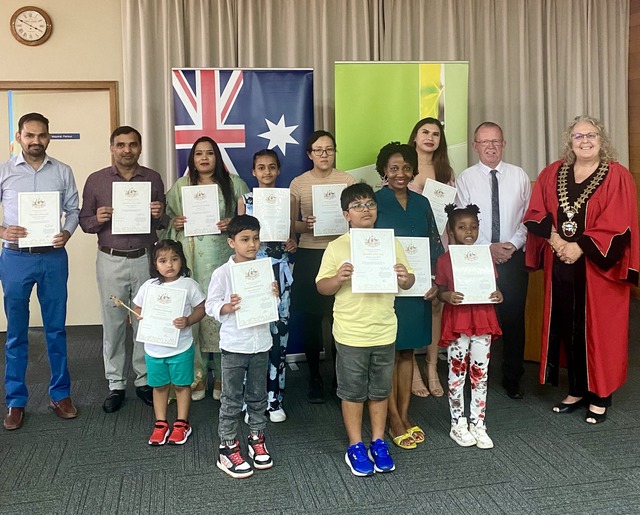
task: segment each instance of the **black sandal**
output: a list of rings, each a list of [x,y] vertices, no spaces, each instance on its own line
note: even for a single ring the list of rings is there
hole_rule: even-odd
[[[569,404],[561,402],[555,405],[552,409],[553,412],[559,414],[570,414],[578,408],[584,405],[584,398],[583,398],[573,403]]]
[[[605,421],[607,417],[607,411],[601,414],[596,413],[591,411],[592,410],[588,410],[585,418],[585,422],[586,422],[593,425],[601,423]],[[592,419],[596,422],[591,422],[587,419]]]

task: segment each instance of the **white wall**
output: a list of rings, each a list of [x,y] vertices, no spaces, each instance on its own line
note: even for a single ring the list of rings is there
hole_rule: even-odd
[[[120,112],[122,112],[122,38],[120,18],[120,0],[37,0],[26,2],[22,0],[0,0],[0,50],[1,60],[0,81],[117,81],[120,94]],[[42,96],[40,111],[50,118],[52,132],[82,132],[80,141],[52,142],[49,149],[51,155],[64,161],[73,168],[80,194],[89,173],[110,164],[108,113],[99,110],[107,99],[105,92],[83,94],[73,93],[64,94],[90,98],[105,95],[101,105],[80,107],[82,103],[76,102],[71,109],[58,105],[48,106],[46,98],[57,104],[54,93],[43,95],[32,94],[27,96]],[[95,274],[96,236],[84,234],[79,227],[68,247],[70,259],[69,299],[67,325],[100,324],[100,319]],[[53,29],[51,37],[42,46],[29,47],[21,44],[14,39],[9,28],[9,22],[15,10],[26,5],[35,5],[46,10],[52,19]],[[0,102],[0,163],[9,157],[9,143],[13,136],[9,134],[9,124],[6,94],[1,94]],[[39,310],[33,301],[31,321],[32,326],[41,325]],[[93,159],[80,159],[78,146]],[[0,331],[6,328],[4,313],[0,313]],[[91,137],[99,127],[101,137]],[[14,112],[14,118],[24,113]],[[19,109],[20,102],[15,102],[15,108]]]

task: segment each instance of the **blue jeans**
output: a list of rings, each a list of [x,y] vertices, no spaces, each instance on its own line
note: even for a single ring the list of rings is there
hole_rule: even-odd
[[[7,322],[5,370],[6,407],[25,407],[28,399],[28,390],[26,384],[26,375],[28,354],[29,301],[34,284],[37,284],[37,293],[41,310],[51,371],[49,394],[52,400],[57,401],[70,396],[70,377],[67,365],[67,347],[65,323],[66,319],[68,264],[67,252],[63,248],[40,254],[32,254],[4,248],[0,257],[0,275],[4,292],[4,306]]]
[[[220,440],[223,442],[235,440],[237,436],[238,418],[242,412],[243,402],[246,402],[249,419],[249,426],[251,431],[262,432],[266,429],[267,415],[267,382],[266,378],[269,360],[269,351],[252,354],[244,354],[222,351],[222,392],[218,431]]]

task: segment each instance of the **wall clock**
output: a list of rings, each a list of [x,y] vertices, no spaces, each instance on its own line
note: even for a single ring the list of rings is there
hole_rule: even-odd
[[[32,6],[25,6],[15,11],[11,18],[10,23],[11,31],[15,39],[22,44],[30,46],[34,46],[42,44],[48,40],[52,32],[52,24],[51,19],[47,12],[40,8]]]

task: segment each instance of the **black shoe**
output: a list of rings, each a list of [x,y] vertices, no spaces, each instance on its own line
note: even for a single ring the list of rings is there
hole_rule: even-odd
[[[565,414],[569,414],[576,410],[579,407],[583,406],[585,403],[585,399],[581,399],[573,403],[568,404],[568,403],[561,402],[555,405],[552,409],[553,413]]]
[[[145,404],[149,406],[153,406],[153,388],[147,385],[136,387],[136,394]]]
[[[309,403],[317,404],[325,402],[325,398],[324,385],[322,379],[318,377],[310,380],[309,389],[307,395],[307,399]]]
[[[108,413],[112,413],[117,411],[121,408],[125,398],[125,390],[112,390],[105,400],[103,404],[103,410]]]
[[[607,417],[607,411],[601,414],[593,412],[589,408],[585,417],[585,422],[586,422],[593,425],[601,423],[605,421]],[[592,423],[589,419],[593,419]]]
[[[519,383],[514,384],[508,383],[503,381],[503,386],[508,397],[512,399],[519,400],[523,399],[524,395],[524,392]]]

